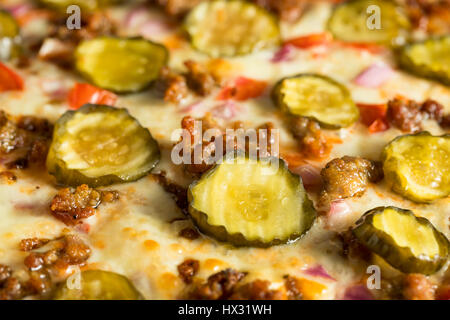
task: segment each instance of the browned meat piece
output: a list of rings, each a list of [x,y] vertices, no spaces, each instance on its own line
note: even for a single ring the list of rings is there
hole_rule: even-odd
[[[229,300],[285,300],[285,296],[282,291],[278,290],[271,290],[269,287],[271,283],[266,280],[261,280],[257,279],[257,280],[251,282],[243,285],[234,290],[234,293],[230,296]]]
[[[119,199],[119,192],[117,191],[112,190],[109,190],[105,191],[101,191],[101,201],[104,203],[110,203],[115,201]]]
[[[164,190],[172,195],[177,205],[183,213],[187,214],[188,204],[187,193],[187,189],[171,181],[166,177],[166,173],[163,171],[157,174],[151,174],[156,180],[163,188]]]
[[[73,235],[68,235],[64,237],[65,245],[63,250],[61,257],[62,260],[69,264],[79,264],[85,262],[90,256],[91,250],[82,240],[77,237]]]
[[[30,293],[41,295],[41,297],[42,297],[48,293],[49,293],[52,287],[52,281],[50,276],[46,270],[41,270],[37,271],[31,271],[29,275],[30,276],[28,282],[27,281],[27,286],[31,292]]]
[[[2,287],[0,287],[0,300],[15,300],[23,298],[26,294],[25,288],[22,285],[17,278],[13,277],[9,277],[4,283]]]
[[[299,139],[301,148],[303,153],[308,157],[317,158],[322,158],[329,154],[331,147],[329,143],[327,138],[321,130],[319,124],[312,120],[306,118],[298,117],[293,117],[290,119],[291,123],[290,124],[291,130],[294,136]]]
[[[26,141],[26,137],[24,133],[20,131],[12,120],[8,117],[4,111],[0,110],[0,153],[9,153],[16,149],[21,147],[25,145]]]
[[[252,0],[257,4],[275,13],[283,20],[292,22],[298,20],[307,7],[310,0]]]
[[[443,118],[444,108],[441,104],[433,100],[429,99],[428,99],[422,103],[421,108],[422,113],[426,115],[429,119],[433,119],[437,121],[439,123],[441,123]]]
[[[365,261],[369,261],[372,255],[371,251],[360,243],[350,230],[348,230],[338,235],[340,240],[342,241],[343,247],[342,256],[352,259],[359,259]]]
[[[421,128],[421,123],[423,116],[421,112],[421,108],[419,104],[412,100],[403,99],[395,98],[395,99],[388,101],[388,105],[387,116],[389,122],[399,129],[405,132],[418,132]]]
[[[39,59],[46,61],[52,62],[59,65],[64,67],[68,66],[72,63],[74,50],[75,50],[76,46],[74,43],[68,41],[64,41],[57,38],[46,38],[42,44],[39,50],[38,55]]]
[[[399,0],[399,2],[405,5],[406,11],[412,22],[414,27],[422,29],[432,34],[441,35],[450,33],[450,0]]]
[[[35,238],[29,238],[21,240],[20,245],[20,249],[23,251],[29,251],[40,248],[41,247],[48,243],[51,240],[42,238],[42,239],[34,237]]]
[[[3,171],[1,172],[0,173],[0,179],[1,179],[6,182],[6,183],[11,184],[17,181],[17,178],[12,172],[8,171]]]
[[[40,253],[31,252],[24,260],[24,263],[27,268],[31,271],[35,271],[41,269],[44,263],[43,255]]]
[[[30,116],[20,116],[17,121],[17,127],[36,134],[42,137],[52,138],[53,126],[47,119]]]
[[[450,128],[450,114],[446,114],[448,115],[443,116],[441,123],[440,123],[443,128]]]
[[[189,293],[189,298],[193,299],[210,300],[220,300],[229,298],[232,294],[237,284],[244,278],[246,274],[241,272],[236,271],[232,269],[226,269],[224,270],[212,275],[208,278],[206,283],[200,284],[199,286],[195,287],[193,291]]]
[[[192,259],[187,259],[180,264],[179,264],[177,268],[180,276],[186,284],[188,284],[192,283],[193,278],[197,273],[199,269],[200,265],[198,260]]]
[[[27,155],[27,163],[37,165],[43,166],[45,163],[49,149],[49,141],[47,140],[41,139],[37,139],[31,143],[31,147],[28,152]]]
[[[334,159],[328,163],[322,170],[321,173],[324,183],[323,195],[329,202],[339,199],[347,198],[356,196],[360,196],[364,193],[369,182],[376,182],[383,178],[383,172],[381,166],[378,162],[375,162],[361,158],[346,156],[343,157]]]
[[[424,275],[420,274],[409,274],[405,276],[404,281],[403,295],[405,299],[410,300],[434,300],[434,287],[430,280]]]
[[[0,265],[0,287],[10,276],[11,278],[12,271],[8,266],[1,264]]]
[[[183,229],[179,232],[179,236],[190,240],[194,240],[198,238],[199,238],[200,235],[197,230],[196,230],[192,228],[188,227]]]
[[[96,190],[84,184],[77,187],[75,191],[68,188],[61,189],[55,197],[53,198],[50,209],[53,216],[68,225],[74,225],[80,222],[80,220],[91,216],[95,213],[95,208],[101,203],[101,194]]]
[[[185,77],[172,71],[167,67],[163,67],[160,72],[159,80],[158,82],[158,86],[164,93],[164,100],[172,103],[179,104],[188,94],[188,89]]]
[[[188,60],[184,62],[184,63],[188,70],[185,76],[186,78],[188,87],[196,93],[202,96],[208,95],[211,92],[215,85],[215,81],[213,76],[200,64],[192,60]]]
[[[302,294],[297,283],[298,282],[297,278],[288,275],[284,277],[285,281],[285,285],[287,292],[287,296],[288,300],[301,300],[302,298]]]

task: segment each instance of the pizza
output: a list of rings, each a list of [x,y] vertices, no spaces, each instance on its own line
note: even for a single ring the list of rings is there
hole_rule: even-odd
[[[294,0],[195,0],[116,1],[112,0],[3,0],[0,17],[0,299],[123,299],[294,300],[449,299],[450,145],[450,2],[446,0],[395,1],[381,0],[322,1]]]

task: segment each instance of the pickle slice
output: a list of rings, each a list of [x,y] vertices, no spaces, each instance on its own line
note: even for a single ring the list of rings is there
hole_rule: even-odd
[[[307,196],[300,177],[290,172],[282,160],[275,158],[257,160],[241,154],[228,157],[204,174],[201,179],[191,184],[188,191],[189,207],[189,213],[201,231],[220,241],[228,242],[237,246],[247,246],[266,247],[285,243],[296,240],[308,231],[314,222],[316,214],[311,202]]]
[[[123,182],[134,181],[148,174],[159,161],[160,155],[157,143],[146,128],[142,127],[137,120],[130,115],[126,109],[120,109],[104,105],[95,105],[87,104],[76,111],[66,111],[55,124],[52,143],[47,158],[47,170],[56,177],[58,183],[71,186],[86,184],[92,187],[100,186]]]
[[[400,65],[407,70],[417,75],[434,79],[440,81],[446,85],[450,85],[450,35],[447,35],[440,38],[432,39],[422,42],[410,44],[403,47],[400,52],[399,59]]]
[[[412,211],[393,207],[377,207],[365,213],[356,224],[352,231],[361,243],[380,256],[393,267],[405,273],[415,273],[432,274],[439,270],[447,261],[450,247],[449,242],[445,235],[440,232],[425,218],[415,216]]]
[[[221,0],[215,1],[203,2],[196,6],[185,19],[185,28],[191,39],[191,43],[196,49],[213,57],[226,56],[232,56],[248,54],[254,51],[269,47],[276,46],[279,42],[279,29],[278,22],[275,17],[260,7],[248,2],[233,0],[229,1]]]
[[[68,284],[67,282],[57,288],[53,297],[54,300],[142,300],[143,297],[130,281],[125,277],[119,274],[111,272],[99,270],[88,270],[80,273],[79,283],[78,284],[75,277],[73,283]]]
[[[450,193],[450,135],[438,136],[433,136],[427,132],[422,132],[417,134],[405,135],[398,137],[389,143],[385,148],[382,155],[385,179],[394,191],[415,202],[430,202],[436,199],[447,197]]]
[[[151,82],[157,78],[160,70],[167,63],[168,57],[168,53],[165,47],[163,46],[141,38],[126,38],[101,37],[91,40],[87,40],[80,43],[75,51],[76,69],[96,85],[102,88],[120,93],[127,92],[135,92],[143,89],[148,86]]]
[[[14,18],[6,11],[0,10],[0,61],[6,61],[20,53],[20,39],[19,34],[20,32],[19,27]]]
[[[335,38],[348,42],[388,44],[398,44],[404,42],[407,31],[410,27],[408,19],[398,6],[392,2],[379,0],[356,0],[343,3],[335,8],[328,22],[328,28]]]
[[[301,74],[292,77],[288,77],[280,80],[273,90],[272,94],[275,104],[292,115],[311,118],[317,121],[324,127],[335,128],[348,127],[359,119],[359,111],[353,101],[347,88],[334,80],[325,76],[314,74]]]

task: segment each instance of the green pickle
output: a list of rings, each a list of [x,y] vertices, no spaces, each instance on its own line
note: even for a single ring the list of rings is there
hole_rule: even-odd
[[[18,56],[20,52],[20,30],[18,25],[12,15],[5,11],[0,10],[0,61],[7,61],[12,58]]]
[[[445,235],[440,232],[425,218],[415,216],[412,211],[393,207],[377,207],[365,213],[357,222],[352,232],[361,243],[383,259],[393,267],[405,273],[420,273],[428,275],[436,272],[447,262],[449,253],[450,245],[448,240]]]
[[[311,118],[319,122],[323,127],[334,128],[348,127],[359,119],[359,111],[352,99],[350,93],[346,87],[332,79],[323,75],[313,74],[301,74],[292,77],[288,77],[280,80],[273,90],[272,95],[274,101],[276,105],[289,114],[295,116]]]
[[[346,42],[371,43],[394,45],[403,43],[407,36],[410,25],[407,17],[396,4],[390,1],[374,0],[352,0],[337,6],[333,12],[328,22],[328,28],[335,38]]]
[[[42,4],[48,7],[59,11],[63,13],[66,13],[67,8],[72,5],[76,5],[80,7],[82,15],[86,11],[91,12],[95,10],[109,6],[120,2],[120,0],[39,0]]]
[[[190,37],[192,45],[198,50],[213,57],[245,55],[258,50],[278,45],[280,41],[279,28],[277,19],[271,14],[265,10],[249,2],[233,0],[229,1],[221,0],[202,2],[193,9],[188,15],[185,20],[185,29]]]
[[[204,233],[220,241],[227,242],[237,246],[267,247],[290,242],[298,239],[310,229],[316,217],[316,212],[304,189],[301,178],[288,170],[284,161],[277,158],[255,159],[239,153],[222,161],[202,175],[201,179],[191,184],[188,191],[189,213],[200,230]]]
[[[138,121],[130,115],[126,109],[121,109],[103,105],[94,105],[88,104],[75,111],[68,111],[59,118],[55,125],[52,143],[47,158],[47,170],[56,177],[57,182],[64,185],[75,186],[86,184],[93,187],[125,182],[134,181],[146,175],[153,169],[160,159],[160,154],[157,142],[153,138],[148,130],[140,125]]]
[[[142,300],[143,297],[130,281],[129,279],[119,274],[111,272],[99,270],[88,270],[80,273],[80,282],[77,284],[75,280],[72,286],[64,283],[57,288],[53,296],[53,300]],[[80,285],[77,289],[76,285]]]
[[[384,149],[382,154],[383,168],[386,181],[391,186],[393,190],[406,198],[419,203],[426,203],[441,198],[449,197],[450,191],[450,135],[434,136],[427,132],[405,135],[398,137],[389,143]]]
[[[414,74],[425,77],[437,80],[447,85],[450,85],[450,35],[429,39],[423,42],[414,43],[404,46],[400,51],[399,58],[400,66]]]
[[[75,62],[77,70],[94,84],[102,88],[120,93],[133,92],[139,91],[145,89],[153,81],[158,77],[161,68],[167,63],[168,57],[168,51],[164,46],[141,38],[125,38],[101,37],[95,39],[82,41],[78,46],[75,52]]]

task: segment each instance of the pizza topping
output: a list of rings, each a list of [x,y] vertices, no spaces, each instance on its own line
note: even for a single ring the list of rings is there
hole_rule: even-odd
[[[307,49],[313,47],[319,46],[326,45],[330,44],[333,39],[332,38],[331,34],[327,32],[324,32],[320,33],[316,33],[298,37],[297,38],[293,38],[286,41],[285,40],[285,45],[291,45],[298,48],[303,49]]]
[[[200,265],[199,261],[194,259],[187,259],[180,264],[179,264],[177,268],[180,276],[186,284],[188,284],[192,283],[193,279],[194,275],[195,276],[199,269]]]
[[[0,182],[1,180],[9,184],[12,184],[16,182],[17,180],[17,178],[12,172],[8,171],[1,171],[0,174]]]
[[[280,290],[276,290],[270,289],[271,284],[270,281],[257,279],[251,282],[245,284],[235,289],[233,294],[228,298],[231,300],[285,300],[285,296],[284,291]]]
[[[319,124],[315,121],[304,117],[290,117],[290,128],[295,138],[297,138],[299,142],[302,152],[306,157],[311,158],[315,158],[320,159],[324,158],[328,155],[331,150],[332,145],[330,143],[327,137],[321,129]]]
[[[183,228],[179,233],[179,236],[189,240],[194,240],[200,237],[200,235],[196,229],[188,227],[187,228]]]
[[[308,6],[308,0],[252,0],[257,4],[277,14],[281,19],[289,22],[293,22],[299,19]]]
[[[336,128],[347,127],[356,122],[359,117],[359,111],[353,101],[347,88],[334,80],[325,76],[314,74],[301,74],[296,76],[285,78],[279,81],[274,88],[272,93],[275,104],[290,115],[310,118],[317,121],[323,126],[331,128]]]
[[[284,162],[276,158],[255,160],[238,153],[238,155],[219,164],[203,175],[201,179],[189,187],[188,196],[190,203],[189,212],[201,231],[221,241],[226,241],[238,246],[257,246],[266,247],[296,240],[309,230],[314,221],[316,214],[311,202],[306,194],[300,177],[289,172]],[[266,160],[277,161],[278,167],[272,164]],[[216,192],[210,190],[221,190]]]
[[[164,46],[139,38],[123,38],[101,37],[95,39],[82,41],[78,46],[75,52],[76,68],[80,72],[88,79],[98,86],[102,88],[116,92],[134,92],[142,90],[158,77],[161,68],[166,64],[168,57],[168,52]]]
[[[396,4],[389,1],[379,0],[354,0],[342,4],[336,7],[331,16],[328,22],[328,27],[335,38],[348,42],[367,43],[394,44],[403,42],[407,31],[409,28],[409,22],[407,17],[399,9]],[[380,23],[381,27],[377,27],[376,22],[370,19],[372,16],[366,11],[373,6],[378,7]],[[369,29],[369,26],[372,21],[373,27]]]
[[[68,95],[68,103],[71,109],[77,109],[84,105],[88,103],[93,104],[100,104],[114,106],[114,105],[118,97],[113,93],[109,91],[101,89],[86,83],[76,83],[74,87],[70,91]]]
[[[232,294],[238,283],[244,278],[246,274],[232,269],[226,269],[208,277],[207,281],[195,287],[189,294],[189,299],[210,300],[221,300],[229,298]]]
[[[353,81],[356,84],[363,87],[372,88],[377,88],[381,86],[389,80],[391,79],[394,73],[392,69],[388,65],[379,63],[375,63],[364,70],[357,75]]]
[[[417,75],[432,78],[448,85],[450,84],[450,66],[448,53],[450,49],[450,36],[447,35],[436,39],[429,39],[423,42],[413,43],[402,48],[399,57],[400,65],[407,70]]]
[[[4,64],[3,65],[0,61],[0,92],[19,90],[20,91],[24,89],[24,82],[20,75],[19,75],[12,70]]]
[[[118,198],[118,193],[115,191],[98,191],[88,187],[85,183],[84,185],[79,186],[74,190],[70,188],[61,189],[53,199],[50,208],[53,216],[68,225],[74,225],[80,223],[80,220],[87,218],[95,214],[95,209],[100,205],[102,201],[107,202],[112,202]]]
[[[19,27],[13,16],[6,11],[0,10],[0,61],[6,61],[13,57],[17,56],[20,50],[20,46]]]
[[[420,202],[430,202],[436,199],[447,197],[450,193],[450,169],[448,165],[450,157],[450,135],[438,136],[433,136],[427,132],[422,132],[417,134],[399,136],[388,144],[385,148],[382,156],[384,173],[387,181],[394,191],[413,201]]]
[[[450,33],[450,9],[448,0],[409,0],[401,2],[405,2],[407,14],[415,27],[422,29],[432,34],[441,35]]]
[[[62,283],[56,290],[53,296],[53,300],[141,300],[142,296],[130,281],[126,277],[116,273],[99,270],[87,270],[80,273],[81,281],[81,290],[69,287],[66,282]]]
[[[23,251],[29,251],[40,248],[41,247],[47,244],[50,240],[48,239],[43,239],[35,237],[33,238],[29,238],[21,240],[20,245],[20,249]]]
[[[167,67],[162,67],[160,72],[158,84],[161,88],[164,93],[164,101],[179,104],[187,97],[188,93],[188,89],[185,76],[184,76],[173,71]]]
[[[405,273],[414,273],[431,274],[436,272],[446,263],[450,248],[450,244],[445,235],[440,232],[425,218],[415,216],[412,211],[393,207],[378,207],[367,212],[357,221],[356,226],[351,230],[362,244],[381,257],[393,267]]]
[[[415,101],[411,100],[400,99],[396,98],[388,102],[387,117],[390,122],[396,127],[403,131],[408,132],[418,132],[421,128],[421,123],[423,118],[420,110],[420,106]]]
[[[55,126],[54,136],[47,159],[47,167],[50,173],[54,175],[59,183],[72,186],[76,186],[85,183],[92,187],[136,180],[148,174],[159,160],[159,149],[157,143],[146,128],[142,127],[137,120],[130,115],[127,110],[103,105],[92,105],[88,104],[75,111],[69,111],[59,118]],[[102,122],[102,126],[97,125]]]
[[[414,274],[408,274],[404,277],[403,282],[404,287],[403,288],[403,298],[410,300],[434,300],[434,295],[435,291],[433,283],[424,275],[420,274],[412,273]]]
[[[257,98],[263,94],[268,84],[264,81],[257,80],[244,77],[242,76],[235,79],[233,85],[228,86],[224,87],[217,97],[218,100],[225,100],[232,99],[238,101],[242,101],[253,98]]]
[[[192,60],[188,60],[184,62],[184,64],[188,70],[186,75],[186,79],[188,87],[198,94],[202,96],[208,95],[214,87],[216,83],[214,77],[199,63]]]
[[[326,286],[320,283],[311,280],[300,278],[298,278],[288,275],[283,278],[285,278],[285,286],[287,290],[288,298],[290,300],[315,300],[320,299],[320,297],[326,289]]]
[[[322,196],[328,201],[332,201],[351,197],[360,196],[364,193],[369,182],[375,182],[381,180],[383,176],[383,173],[380,164],[366,159],[347,156],[331,160],[322,170],[321,173],[324,183],[324,188]]]
[[[239,0],[231,1],[217,0],[219,1],[204,2],[195,7],[188,15],[185,20],[185,28],[189,35],[193,46],[198,50],[214,57],[223,56],[232,56],[248,54],[254,51],[277,45],[279,41],[279,30],[277,20],[263,9],[253,4]]]

